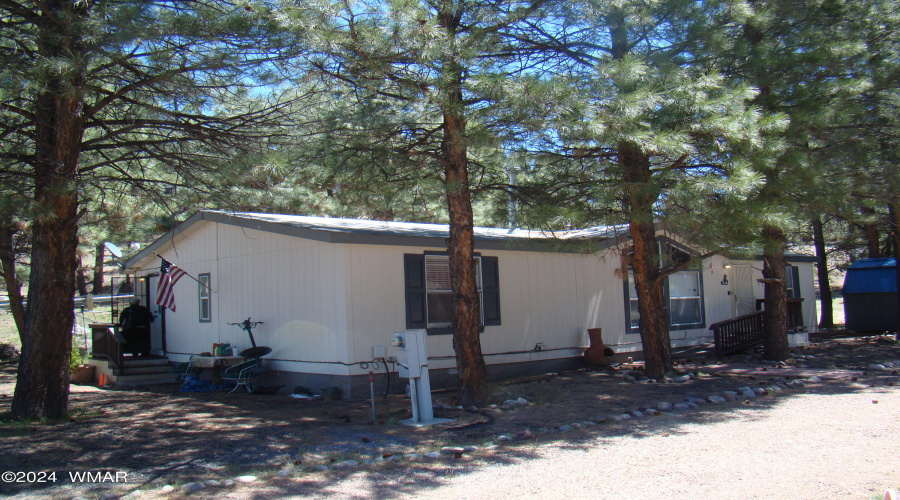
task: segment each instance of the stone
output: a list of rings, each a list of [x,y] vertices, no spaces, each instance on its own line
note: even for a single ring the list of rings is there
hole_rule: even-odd
[[[257,476],[251,475],[243,475],[234,478],[235,483],[236,482],[243,483],[251,483],[257,481]]]
[[[291,476],[292,474],[292,470],[288,469],[282,469],[276,473],[276,477],[281,478],[287,478]]]
[[[644,416],[642,412],[638,410],[632,410],[630,413],[631,416],[635,418],[643,418]]]
[[[657,403],[656,408],[661,411],[672,411],[673,409],[673,404],[669,402],[663,402],[665,401]]]
[[[475,445],[468,445],[463,447],[463,451],[467,453],[478,451],[479,447]]]
[[[421,454],[415,453],[408,453],[410,454],[405,454],[404,457],[406,460],[413,461],[418,460],[421,456]]]
[[[613,421],[618,422],[622,422],[633,419],[631,418],[633,417],[629,414],[617,414],[619,415],[614,415],[611,417]]]
[[[871,364],[866,368],[869,370],[880,371],[884,371],[888,369],[884,364]]]
[[[515,436],[519,439],[535,439],[535,434],[531,431],[528,429],[526,429],[516,434],[518,435]]]
[[[681,375],[683,376],[676,377],[672,380],[675,382],[680,383],[684,383],[690,381],[691,379],[690,375]]]
[[[595,422],[588,420],[584,421],[583,421],[580,423],[584,426],[595,426],[596,424]]]
[[[329,467],[325,465],[317,465],[313,467],[314,470],[319,471],[325,471],[329,470]]]
[[[478,412],[479,410],[477,406],[471,405],[473,406],[465,407],[466,411],[473,412]]]
[[[558,428],[560,430],[558,431],[565,432],[569,431],[573,428],[571,426],[567,425],[563,425]]]
[[[636,383],[637,381],[638,380],[634,377],[630,375],[624,375],[623,377],[624,381],[631,383]]]
[[[782,384],[776,384],[772,386],[772,390],[773,388],[775,392],[783,392],[788,388]]]
[[[168,494],[174,492],[175,488],[172,486],[167,484],[160,488],[160,492],[164,494]]]
[[[452,446],[448,446],[441,448],[440,452],[444,455],[455,455],[464,453],[464,448],[460,447]]]
[[[727,401],[724,397],[716,395],[713,395],[708,397],[708,401],[713,404],[723,404]]]
[[[485,446],[483,449],[486,451],[494,450],[498,448],[498,445],[494,444],[490,444],[492,445]]]
[[[236,483],[232,480],[228,479],[222,481],[221,484],[222,487],[233,487],[235,484]]]
[[[737,398],[738,393],[734,391],[723,391],[722,395],[726,401],[735,401]]]
[[[760,387],[761,388],[755,388],[754,391],[759,396],[763,396],[768,394],[766,390],[765,389]]]
[[[594,421],[598,424],[605,423],[608,421],[608,417],[606,416],[600,416],[594,419]]]
[[[657,416],[661,415],[661,411],[651,408],[649,408],[643,411],[644,415],[651,416]]]
[[[185,484],[181,488],[182,492],[187,493],[192,493],[200,490],[204,488],[204,484],[199,482],[190,482]]]
[[[773,386],[769,386],[765,387],[766,394],[773,394],[780,391]]]
[[[212,479],[211,479],[204,481],[204,485],[208,487],[218,487],[220,486],[220,482],[216,480]]]
[[[707,401],[701,398],[693,397],[688,397],[685,402],[690,403],[692,403],[698,405],[702,405],[707,403]]]
[[[528,402],[525,398],[519,397],[518,399],[517,397],[516,403],[520,406],[524,406],[528,404]]]
[[[511,409],[509,405],[505,404],[504,404],[499,408],[502,410],[507,410]]]
[[[362,462],[365,465],[373,465],[377,462],[375,460],[366,458],[368,459],[363,459]]]
[[[688,402],[684,404],[687,404],[689,408],[694,409],[698,409],[701,407],[697,404],[692,402]]]
[[[439,459],[441,456],[442,455],[438,452],[430,452],[423,455],[427,458],[432,459]]]
[[[789,387],[800,388],[805,387],[806,384],[801,380],[797,379],[790,382],[789,383]]]
[[[492,404],[487,407],[490,409],[497,409],[499,408],[498,405],[494,404]]]
[[[673,405],[673,409],[679,411],[687,410],[691,408],[690,407],[687,403],[677,403]]]
[[[571,428],[575,429],[579,429],[583,427],[584,426],[580,423],[577,422],[569,424]]]
[[[512,441],[513,438],[511,436],[505,435],[500,435],[502,436],[498,436],[497,441],[500,442],[505,442]]]
[[[507,400],[503,402],[503,405],[509,407],[514,407],[518,406],[518,404],[517,400]]]

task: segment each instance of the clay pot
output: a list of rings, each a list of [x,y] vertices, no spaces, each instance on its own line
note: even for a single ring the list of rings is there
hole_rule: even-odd
[[[584,351],[584,359],[588,365],[594,367],[609,364],[615,353],[613,349],[603,344],[601,328],[592,328],[587,330],[590,341],[590,346]]]

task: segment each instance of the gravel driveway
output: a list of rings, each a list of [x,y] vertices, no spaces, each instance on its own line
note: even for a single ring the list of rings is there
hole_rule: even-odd
[[[896,387],[862,388],[856,392],[833,392],[826,386],[807,393],[712,409],[618,424],[599,433],[575,432],[567,439],[498,453],[489,458],[438,466],[367,470],[311,476],[300,479],[274,479],[230,490],[224,497],[239,499],[293,498],[433,498],[490,499],[517,498],[566,499],[583,497],[619,499],[652,498],[695,499],[880,499],[885,489],[900,487],[900,392]],[[222,497],[223,491],[201,491],[191,498]]]

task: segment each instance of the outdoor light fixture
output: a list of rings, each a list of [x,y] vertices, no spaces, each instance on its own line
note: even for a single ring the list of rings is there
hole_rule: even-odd
[[[721,282],[721,285],[728,285],[729,283],[728,279],[727,274],[722,276],[724,277],[723,278]]]

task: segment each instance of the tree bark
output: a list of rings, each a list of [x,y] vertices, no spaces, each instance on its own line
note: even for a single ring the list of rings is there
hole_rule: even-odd
[[[44,90],[37,95],[35,105],[35,123],[34,198],[41,212],[34,220],[30,278],[24,330],[21,334],[22,350],[17,373],[17,383],[12,404],[13,419],[60,419],[66,414],[69,392],[68,374],[72,343],[77,237],[78,203],[76,182],[83,128],[83,71],[77,68],[85,51],[78,33],[80,22],[87,15],[88,3],[58,0],[44,0],[36,8],[44,14],[38,22],[38,48],[40,55],[48,60],[63,60],[77,67],[65,72],[48,72]]]
[[[640,316],[639,325],[647,377],[660,380],[672,371],[671,342],[669,332],[669,315],[664,292],[665,280],[660,271],[660,259],[654,221],[653,205],[659,197],[659,191],[651,185],[650,161],[637,144],[621,143],[618,147],[619,162],[624,170],[626,202],[629,213],[629,224],[633,245],[631,261]]]
[[[13,222],[9,217],[4,217],[0,222],[0,264],[6,286],[10,309],[12,315],[18,332],[20,336],[24,330],[25,316],[25,311],[23,303],[23,297],[21,293],[21,284],[16,276],[15,267],[16,258],[15,251],[15,243],[14,239],[16,230]]]
[[[104,278],[105,245],[101,242],[96,246],[95,253],[95,262],[93,278],[92,292],[95,295],[103,294]]]
[[[768,225],[763,228],[764,248],[763,278],[766,280],[764,290],[765,307],[764,318],[765,327],[764,342],[764,359],[775,361],[782,361],[790,358],[790,351],[787,336],[787,312],[786,301],[787,297],[785,279],[786,260],[784,253],[787,239],[782,229],[775,226]]]
[[[863,231],[866,239],[867,251],[868,258],[879,258],[884,256],[881,251],[879,233],[876,223],[870,221],[863,224]],[[874,209],[867,207],[861,207],[860,209],[863,214],[874,218],[876,212]]]
[[[81,256],[76,256],[76,290],[79,295],[83,296],[87,294],[87,282],[83,266],[83,260]]]
[[[476,262],[474,252],[474,224],[468,170],[466,122],[463,112],[463,70],[458,62],[451,58],[443,66],[446,88],[442,89],[446,102],[442,104],[443,134],[441,145],[441,158],[444,164],[446,188],[449,216],[449,233],[448,248],[451,286],[454,296],[453,344],[457,362],[460,404],[464,406],[483,406],[486,401],[486,368],[480,342],[479,324],[480,314],[476,275]],[[455,36],[458,22],[451,2],[446,2],[438,16],[439,23],[451,37]]]
[[[833,318],[833,301],[828,270],[827,253],[822,220],[820,216],[815,216],[812,221],[814,245],[817,259],[817,273],[819,285],[821,312],[819,327],[829,329],[834,327]]]

